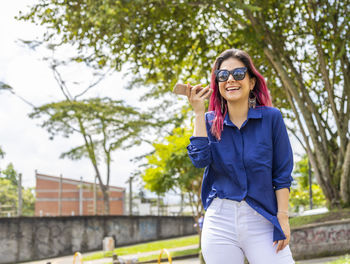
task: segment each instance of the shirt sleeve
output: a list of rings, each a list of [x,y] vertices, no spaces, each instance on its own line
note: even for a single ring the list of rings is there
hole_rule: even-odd
[[[190,144],[187,146],[188,154],[191,160],[195,167],[199,168],[203,168],[210,164],[211,162],[211,154],[208,137],[199,137],[191,136],[190,139]]]
[[[191,136],[190,139],[190,144],[187,146],[188,154],[194,166],[198,168],[203,168],[209,165],[212,161],[209,138],[207,137],[199,137]],[[208,123],[208,113],[206,113],[205,116],[206,127],[208,136],[209,136],[210,130],[210,126]]]
[[[291,183],[293,180],[291,174],[293,170],[293,153],[284,121],[282,115],[280,111],[278,111],[278,118],[275,120],[273,128],[273,157],[272,180],[273,186],[275,190],[286,188],[290,189]]]

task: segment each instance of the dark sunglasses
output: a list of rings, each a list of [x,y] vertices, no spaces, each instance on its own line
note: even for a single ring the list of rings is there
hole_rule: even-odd
[[[215,70],[215,72],[216,78],[218,82],[224,82],[228,80],[229,79],[229,75],[232,74],[233,78],[238,81],[244,79],[247,71],[247,67],[243,67],[239,68],[236,68],[230,71],[228,70]]]

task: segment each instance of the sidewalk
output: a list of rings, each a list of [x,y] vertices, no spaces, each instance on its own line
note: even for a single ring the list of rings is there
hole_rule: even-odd
[[[21,262],[24,264],[46,264],[49,262],[52,264],[69,264],[73,263],[73,256],[65,256],[67,257],[54,258],[37,261],[29,262]],[[333,257],[328,257],[313,259],[296,261],[296,264],[321,264],[330,262],[338,259],[343,256],[335,256]],[[142,257],[156,254],[156,255],[160,254],[160,250],[155,251],[147,252],[130,255],[120,256],[125,259],[131,259],[135,257]],[[198,258],[192,258],[177,260],[175,260],[171,263],[182,264],[199,264]],[[105,258],[96,260],[86,261],[82,262],[85,264],[104,264],[113,262],[110,256],[109,258]],[[198,247],[198,245],[192,245],[188,246],[170,249],[168,249],[169,252],[176,251],[180,250],[193,249]],[[102,251],[97,251],[93,252],[82,254],[84,256],[88,256]],[[75,263],[80,263],[77,259]],[[163,258],[167,256],[163,254]]]

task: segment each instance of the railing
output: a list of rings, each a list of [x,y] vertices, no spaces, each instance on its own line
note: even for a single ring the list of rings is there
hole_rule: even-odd
[[[78,257],[81,264],[83,263],[82,256],[80,252],[76,252],[74,255],[73,262],[73,264],[75,264],[76,257]]]
[[[158,258],[158,264],[161,263],[161,257],[164,252],[167,254],[169,263],[171,264],[172,263],[172,259],[170,254],[168,250],[166,249],[162,249]]]

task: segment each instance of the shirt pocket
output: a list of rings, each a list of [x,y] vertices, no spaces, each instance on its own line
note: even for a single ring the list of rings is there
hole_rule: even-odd
[[[266,144],[260,143],[258,143],[254,149],[252,149],[248,158],[248,164],[251,164],[252,169],[255,170],[267,169],[271,170],[272,169],[273,155],[273,150],[272,146]]]

